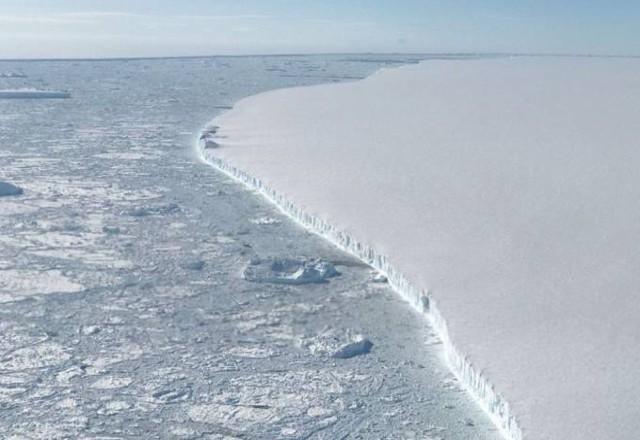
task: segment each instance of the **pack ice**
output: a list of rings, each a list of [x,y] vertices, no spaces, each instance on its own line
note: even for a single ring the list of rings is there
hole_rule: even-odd
[[[382,71],[360,82],[275,91],[248,98],[214,121],[216,149],[201,149],[204,159],[262,193],[299,222],[378,268],[398,291],[428,315],[443,338],[448,363],[507,438],[545,440],[632,439],[640,433],[640,342],[640,270],[640,191],[638,125],[640,118],[640,59],[557,58],[518,58],[433,62]]]

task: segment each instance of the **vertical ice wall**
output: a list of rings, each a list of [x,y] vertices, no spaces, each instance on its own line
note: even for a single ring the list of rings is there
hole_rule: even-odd
[[[453,345],[448,333],[446,322],[429,293],[414,286],[390,264],[387,258],[348,234],[327,223],[322,219],[305,212],[275,190],[263,184],[261,180],[242,171],[210,153],[211,148],[215,148],[213,140],[216,130],[209,127],[202,131],[196,146],[202,160],[252,190],[257,191],[286,215],[308,230],[324,238],[342,250],[356,257],[384,274],[392,287],[396,291],[417,310],[425,314],[443,343],[445,357],[451,370],[465,388],[491,418],[507,440],[522,440],[523,436],[515,418],[511,412],[508,403],[494,388]]]

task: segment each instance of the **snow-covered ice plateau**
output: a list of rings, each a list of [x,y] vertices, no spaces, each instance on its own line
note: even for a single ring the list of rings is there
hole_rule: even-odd
[[[378,269],[394,288],[430,319],[443,342],[451,369],[509,439],[554,440],[595,439],[626,440],[638,437],[640,406],[639,288],[640,194],[638,126],[640,119],[640,60],[636,58],[514,57],[466,60],[427,60],[419,64],[383,70],[362,81],[273,91],[240,101],[232,110],[213,120],[215,149],[200,148],[207,161],[267,197],[292,218]]]

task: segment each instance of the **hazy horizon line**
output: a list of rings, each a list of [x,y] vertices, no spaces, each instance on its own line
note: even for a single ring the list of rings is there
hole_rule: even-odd
[[[260,57],[289,57],[322,56],[370,55],[375,56],[488,56],[495,56],[568,57],[621,58],[640,58],[640,54],[620,54],[553,52],[518,52],[486,51],[465,51],[391,52],[386,51],[376,52],[306,52],[278,53],[218,54],[186,55],[158,56],[134,56],[112,57],[44,57],[22,58],[0,58],[0,62],[35,62],[74,61],[78,62],[105,61],[130,61],[153,60],[190,59],[225,58]]]

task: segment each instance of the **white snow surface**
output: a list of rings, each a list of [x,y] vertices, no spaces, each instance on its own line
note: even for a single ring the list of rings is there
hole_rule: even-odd
[[[363,81],[268,92],[240,101],[234,109],[213,121],[218,149],[201,149],[205,159],[266,195],[294,218],[380,269],[399,292],[428,313],[443,337],[449,363],[508,438],[546,440],[631,439],[640,433],[640,343],[640,270],[640,192],[638,124],[640,120],[640,59],[515,58],[455,61],[435,61],[379,72]]]

